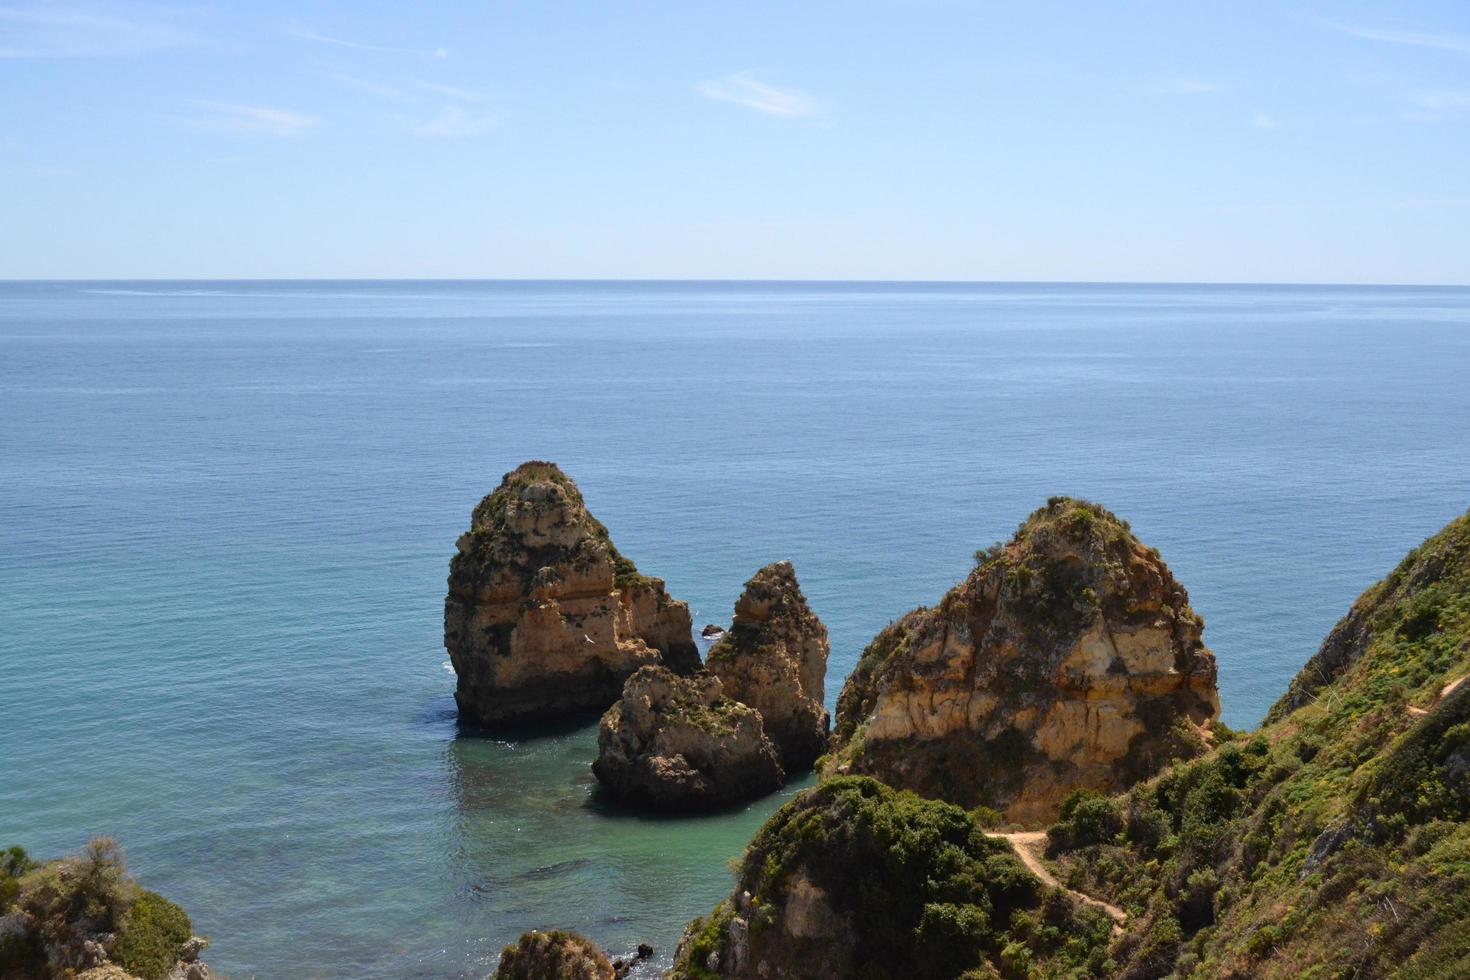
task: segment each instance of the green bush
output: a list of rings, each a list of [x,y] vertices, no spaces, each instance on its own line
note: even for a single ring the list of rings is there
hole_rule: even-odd
[[[1091,790],[1076,790],[1061,803],[1059,822],[1048,830],[1049,846],[1056,850],[1067,850],[1110,842],[1125,829],[1121,805],[1113,799]]]
[[[182,908],[152,891],[141,890],[128,910],[126,925],[118,932],[111,959],[146,980],[161,980],[178,959],[180,948],[192,935],[192,926],[189,918]]]

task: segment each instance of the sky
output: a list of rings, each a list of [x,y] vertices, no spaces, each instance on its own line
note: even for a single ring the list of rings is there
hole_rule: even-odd
[[[648,278],[1470,283],[1470,2],[1440,2],[759,2],[302,2],[97,4],[0,0],[0,278]]]

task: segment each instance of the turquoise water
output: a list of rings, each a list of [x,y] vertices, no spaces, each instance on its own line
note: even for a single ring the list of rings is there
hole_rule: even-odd
[[[829,701],[869,637],[893,616],[938,596],[1049,494],[1072,493],[1104,501],[1165,555],[1206,621],[1230,725],[1252,726],[1356,594],[1470,502],[1470,289],[830,284],[319,283],[0,283],[0,840],[54,855],[101,831],[119,836],[143,881],[182,902],[215,944],[210,961],[232,977],[444,977],[485,975],[500,946],[528,927],[571,926],[619,949],[648,940],[666,957],[683,924],[729,890],[727,864],[778,801],[698,820],[645,820],[600,808],[588,793],[595,732],[585,728],[513,742],[458,733],[440,630],[447,561],[474,504],[522,459],[554,458],[572,474],[622,550],[691,604],[698,624],[725,619],[744,579],[763,563],[789,557],[832,636]]]

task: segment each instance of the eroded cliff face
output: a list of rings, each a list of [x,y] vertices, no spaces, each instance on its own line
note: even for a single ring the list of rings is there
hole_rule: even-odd
[[[445,610],[445,643],[458,678],[456,700],[463,715],[485,726],[545,720],[579,711],[603,709],[618,698],[624,680],[641,666],[660,663],[685,673],[699,666],[688,607],[668,595],[661,580],[644,576],[615,548],[605,528],[587,510],[577,486],[553,463],[527,462],[505,476],[500,486],[474,509],[470,530],[459,538],[451,564]]]
[[[799,586],[791,563],[782,561],[763,568],[749,580],[735,606],[733,624],[709,652],[706,666],[723,681],[725,694],[760,711],[766,732],[779,749],[784,769],[789,773],[807,770],[826,749],[830,716],[823,705],[825,672],[829,651],[827,630],[811,610]]]
[[[720,678],[704,670],[683,678],[660,666],[643,667],[626,682],[622,697],[603,716],[599,731],[599,754],[592,771],[608,790],[628,803],[654,809],[695,811],[715,808],[768,793],[780,787],[785,778],[776,749],[763,730],[760,713],[724,695]]]
[[[1055,819],[1060,802],[1076,789],[1117,791],[1205,748],[1219,708],[1214,657],[1202,644],[1202,622],[1158,553],[1138,542],[1124,522],[1096,504],[1056,497],[1024,523],[1010,542],[979,555],[976,570],[933,608],[916,610],[885,629],[870,645],[841,694],[830,773],[855,772],[967,806],[986,805],[1021,823],[1038,824]]]

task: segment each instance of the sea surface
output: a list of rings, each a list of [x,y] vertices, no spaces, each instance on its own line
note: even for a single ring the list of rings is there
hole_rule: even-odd
[[[1470,289],[906,284],[467,282],[71,282],[0,284],[0,846],[17,842],[43,857],[76,850],[93,833],[117,836],[143,882],[182,903],[214,943],[208,959],[230,977],[479,977],[491,971],[499,948],[530,927],[573,927],[618,950],[650,941],[665,963],[684,924],[729,891],[731,860],[781,798],[704,819],[645,819],[602,806],[591,794],[595,730],[585,726],[515,740],[458,730],[441,622],[448,560],[476,502],[523,459],[554,459],[572,475],[622,551],[692,605],[696,626],[726,621],[743,581],[763,563],[789,558],[832,639],[829,703],[869,637],[908,608],[935,600],[1050,494],[1081,495],[1107,504],[1162,553],[1189,591],[1219,662],[1225,722],[1251,728],[1355,597],[1424,537],[1470,506]]]

